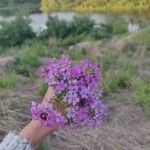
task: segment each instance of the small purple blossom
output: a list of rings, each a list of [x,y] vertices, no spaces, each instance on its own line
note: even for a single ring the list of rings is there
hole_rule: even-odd
[[[79,102],[79,98],[77,94],[78,93],[76,93],[73,91],[68,91],[68,92],[65,97],[65,101],[69,103],[70,104],[75,105]]]
[[[88,96],[90,92],[88,87],[83,87],[85,86],[81,87],[81,89],[80,94],[82,98],[88,98]]]
[[[64,90],[66,90],[64,89],[68,86],[67,85],[62,79],[61,81],[55,84],[55,88],[56,92],[60,93]]]
[[[68,119],[73,118],[74,119],[76,117],[77,113],[78,112],[74,109],[76,108],[67,108],[66,112],[67,110],[67,118],[70,118]]]
[[[43,105],[42,104],[38,104],[34,102],[32,104],[31,110],[33,119],[38,120],[36,119],[41,120],[41,123],[46,127],[52,127],[57,125],[64,126],[67,120],[57,111],[53,109],[52,105],[49,103],[48,102]],[[42,115],[44,114],[45,115],[46,113],[46,117],[43,119]]]

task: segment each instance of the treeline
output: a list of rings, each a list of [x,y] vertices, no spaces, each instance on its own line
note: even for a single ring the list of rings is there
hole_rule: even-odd
[[[39,39],[48,40],[49,38],[53,38],[58,40],[60,46],[67,46],[80,42],[80,41],[89,39],[94,40],[98,40],[111,38],[113,35],[117,35],[126,33],[128,31],[127,24],[122,18],[115,18],[108,19],[106,23],[104,24],[96,24],[95,21],[86,16],[75,16],[72,21],[59,20],[57,16],[53,17],[49,15],[46,25],[47,25],[47,29],[42,32],[38,36],[33,32],[31,27],[30,26],[30,21],[26,18],[19,17],[15,20],[9,23],[3,22],[0,23],[0,47],[8,47],[17,46],[23,44],[26,40],[35,39],[35,38]]]
[[[150,1],[148,0],[83,0],[85,1],[81,0],[42,0],[41,3],[41,9],[43,12],[56,11],[69,11],[86,12],[107,12],[133,12],[142,13],[148,11],[150,8]]]
[[[41,0],[0,0],[0,15],[8,16],[10,15],[25,14],[29,14],[41,12],[40,9],[40,4]]]
[[[40,2],[42,0],[0,0],[0,6],[5,6],[13,4],[19,4],[28,3],[32,3],[36,4]]]

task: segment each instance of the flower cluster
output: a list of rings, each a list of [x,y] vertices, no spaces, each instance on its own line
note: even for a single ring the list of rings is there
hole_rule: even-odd
[[[65,125],[65,121],[66,122],[64,117],[61,114],[61,113],[53,109],[53,105],[51,103],[47,102],[44,103],[44,105],[35,103],[36,102],[32,102],[31,113],[32,111],[32,117],[37,120],[40,120],[42,124],[43,122],[46,128],[47,127],[54,127],[56,124],[61,126],[61,127]]]
[[[50,86],[53,87],[56,92],[57,99],[43,106],[38,105],[34,102],[31,109],[33,118],[37,119],[42,118],[43,123],[46,127],[50,127],[54,124],[58,124],[61,128],[67,125],[75,127],[81,124],[85,124],[90,126],[94,126],[101,122],[103,118],[107,114],[108,106],[102,103],[100,99],[102,95],[102,90],[99,89],[99,83],[101,82],[100,73],[100,69],[96,63],[92,63],[86,59],[82,60],[78,63],[69,59],[69,57],[65,55],[61,55],[63,56],[59,59],[54,58],[50,60],[49,64],[45,66],[40,68],[39,72],[41,77],[45,79],[46,83]]]

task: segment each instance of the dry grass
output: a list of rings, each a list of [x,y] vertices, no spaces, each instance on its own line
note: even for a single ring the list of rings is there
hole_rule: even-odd
[[[150,143],[150,121],[145,119],[143,112],[141,108],[136,106],[131,103],[132,98],[132,94],[127,90],[123,90],[117,94],[113,94],[105,98],[109,100],[110,110],[109,115],[103,123],[103,124],[99,126],[94,129],[90,129],[86,127],[82,127],[74,131],[73,132],[69,130],[63,131],[58,131],[49,136],[47,140],[50,145],[51,150],[94,150],[147,150]],[[31,118],[29,111],[29,107],[32,100],[39,99],[39,97],[36,97],[39,86],[39,81],[33,82],[26,78],[22,78],[17,86],[14,90],[4,93],[0,93],[0,96],[4,99],[0,103],[0,110],[1,114],[0,125],[0,139],[2,140],[3,136],[9,131],[14,129],[18,131],[25,125],[28,123]],[[23,112],[19,109],[11,110],[8,105],[14,100],[22,100],[26,101],[26,108]]]
[[[150,122],[145,119],[141,108],[135,106],[131,104],[124,104],[117,102],[117,101],[119,94],[114,96],[114,94],[109,97],[112,101],[111,105],[110,103],[111,110],[113,110],[114,115],[110,115],[101,126],[96,127],[95,129],[91,129],[84,127],[79,129],[74,132],[68,131],[70,130],[59,132],[57,132],[50,136],[49,138],[51,145],[51,149],[54,150],[59,150],[57,149],[66,150],[70,150],[68,149],[77,150],[144,150],[148,149],[148,145],[150,144]],[[121,91],[122,94],[124,99],[128,101],[126,97],[128,94],[128,98],[130,97],[130,93],[129,92],[125,90],[126,91]]]

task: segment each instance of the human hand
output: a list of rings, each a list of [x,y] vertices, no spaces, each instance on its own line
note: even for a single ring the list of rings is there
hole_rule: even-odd
[[[51,87],[49,86],[45,95],[43,99],[42,104],[44,104],[46,102],[51,100],[55,95],[55,90]]]
[[[22,131],[18,134],[22,137],[27,139],[31,141],[32,145],[35,145],[39,143],[50,134],[56,130],[57,130],[57,125],[52,128],[46,128],[40,125],[40,121],[36,120],[32,120],[23,130],[22,128]],[[48,89],[43,99],[42,104],[44,105],[45,102],[49,101],[55,96],[55,92],[53,88],[52,87],[48,87]]]

